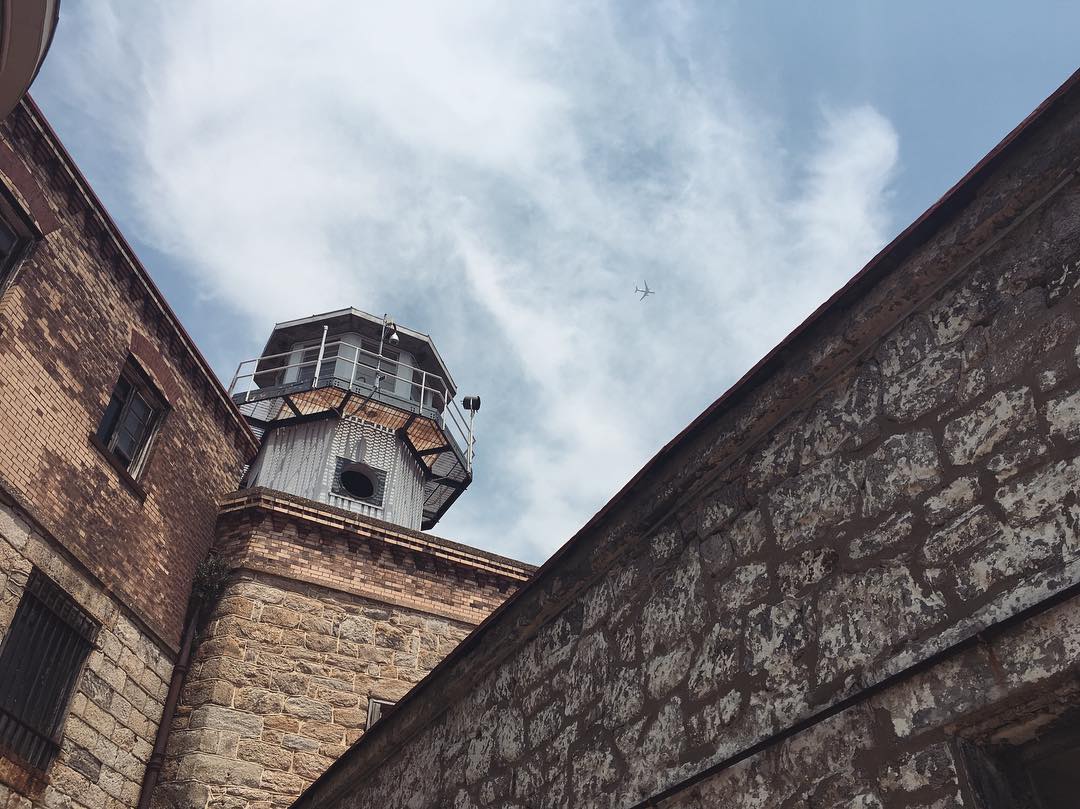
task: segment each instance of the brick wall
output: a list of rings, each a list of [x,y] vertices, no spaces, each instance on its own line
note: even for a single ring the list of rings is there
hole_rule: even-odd
[[[211,545],[216,514],[215,497],[235,488],[243,464],[254,448],[251,438],[187,338],[39,115],[25,101],[0,127],[2,142],[9,146],[0,180],[15,198],[55,216],[50,231],[39,238],[0,301],[0,484],[111,591],[133,608],[169,648],[176,649],[194,570]],[[90,441],[128,355],[134,356],[167,398],[169,407],[136,487],[130,486]]]
[[[137,618],[52,541],[21,516],[17,509],[0,503],[0,640],[5,635],[20,600],[32,566],[39,569],[76,601],[101,625],[95,649],[90,653],[66,717],[60,754],[45,774],[21,768],[12,759],[0,758],[0,805],[14,809],[45,807],[52,809],[128,809],[135,805],[158,726],[173,662]]]
[[[943,742],[972,724],[1004,715],[1075,676],[1079,638],[1076,597],[1038,616],[1024,613],[1080,587],[1080,229],[1080,92],[1073,88],[896,245],[824,312],[680,438],[485,626],[353,749],[295,805],[358,809],[591,806],[892,807],[968,805]]]
[[[154,799],[157,807],[261,809],[288,805],[365,731],[370,698],[397,702],[532,572],[529,566],[298,497],[262,489],[240,491],[223,502],[217,550],[235,571],[199,642],[170,737],[167,766]]]
[[[483,620],[532,574],[532,566],[291,494],[259,488],[240,491],[222,500],[216,549],[232,566],[311,583],[474,625]]]

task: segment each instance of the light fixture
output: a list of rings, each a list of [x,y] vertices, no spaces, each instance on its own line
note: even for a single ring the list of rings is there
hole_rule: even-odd
[[[481,398],[477,395],[463,397],[462,405],[466,411],[473,412],[479,411],[481,404]]]

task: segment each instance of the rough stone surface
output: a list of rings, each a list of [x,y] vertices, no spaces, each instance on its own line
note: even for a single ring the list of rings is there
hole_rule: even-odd
[[[0,806],[43,807],[50,809],[117,809],[134,806],[162,712],[172,666],[170,652],[143,627],[135,622],[126,606],[60,555],[50,540],[30,527],[11,507],[0,505],[0,643],[7,631],[19,603],[31,569],[36,567],[81,605],[100,626],[95,649],[90,653],[65,717],[59,754],[48,770],[48,785],[43,785],[39,774],[0,757]]]
[[[468,633],[470,625],[321,588],[246,572],[230,582],[202,636],[180,702],[155,803],[167,807],[177,794],[196,795],[204,802],[188,804],[190,808],[287,806],[366,730],[369,699],[396,702]],[[486,754],[515,755],[522,742],[520,730],[505,728]],[[585,643],[580,648],[586,670],[606,653],[601,646],[588,657]],[[595,682],[581,676],[582,689]]]
[[[392,719],[401,736],[366,738],[298,809],[433,809],[437,807],[626,807],[782,809],[955,808],[974,805],[950,736],[989,743],[980,723],[1036,703],[1071,680],[1080,648],[1080,608],[1075,598],[1016,624],[998,624],[1080,580],[1080,461],[1077,457],[1080,293],[1080,187],[1068,172],[1080,148],[1080,97],[996,172],[933,233],[826,314],[779,354],[769,370],[707,417],[678,452],[646,475],[478,636],[489,651],[472,650],[406,700]],[[507,755],[497,753],[495,716],[521,706],[526,744]],[[979,632],[983,643],[949,650]],[[434,762],[439,779],[420,776]],[[730,764],[753,746],[757,754]],[[851,707],[829,714],[845,698]]]

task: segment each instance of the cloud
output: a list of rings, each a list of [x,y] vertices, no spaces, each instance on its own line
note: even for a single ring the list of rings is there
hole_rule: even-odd
[[[70,104],[89,136],[108,144],[124,220],[142,242],[172,257],[204,294],[244,319],[251,335],[233,359],[253,354],[273,322],[350,305],[382,313],[434,336],[463,390],[484,396],[476,482],[437,530],[458,539],[538,561],[567,539],[656,450],[862,265],[889,235],[888,192],[899,159],[896,131],[874,108],[825,109],[796,152],[780,147],[779,122],[714,66],[705,71],[691,36],[702,10],[685,3],[633,8],[599,1],[580,4],[449,2],[424,6],[323,2],[304,9],[285,3],[96,4],[64,8],[66,29],[80,33],[59,38],[43,103]],[[659,294],[639,303],[631,290],[645,278]]]

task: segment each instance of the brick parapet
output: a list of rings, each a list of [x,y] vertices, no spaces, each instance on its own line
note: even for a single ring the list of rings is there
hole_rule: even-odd
[[[531,576],[532,566],[303,498],[267,489],[244,489],[221,500],[216,550],[232,567],[266,573],[358,595],[394,605],[477,625]]]
[[[1075,499],[1080,477],[1080,187],[1076,179],[1080,108],[1075,78],[1037,120],[969,178],[675,442],[408,697],[393,716],[336,763],[297,803],[297,807],[571,806],[643,806],[689,779],[896,674],[1080,582],[1080,531]],[[782,804],[786,795],[765,780],[745,805]],[[1043,649],[1058,671],[1068,671],[1076,654],[1049,642]],[[913,691],[909,712],[935,711],[935,697]],[[862,803],[822,802],[821,806],[881,806],[877,794]],[[1037,682],[1049,668],[1035,663],[1028,679]],[[1025,672],[1017,672],[1015,697],[1020,700]]]

